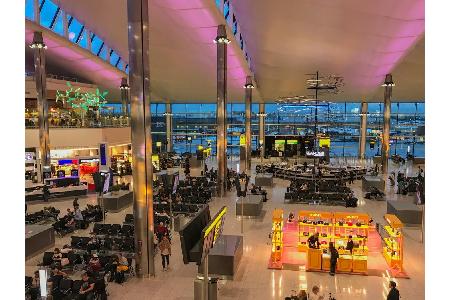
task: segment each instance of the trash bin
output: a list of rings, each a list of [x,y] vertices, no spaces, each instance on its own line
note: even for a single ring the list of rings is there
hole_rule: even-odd
[[[217,300],[217,283],[219,279],[219,278],[214,277],[216,278],[209,278],[208,289],[208,300]],[[196,278],[194,282],[194,299],[199,300],[204,300],[203,293],[203,286],[204,282],[203,278]]]
[[[177,232],[179,232],[183,224],[181,223],[183,223],[181,218],[183,217],[180,215],[178,215],[173,218],[174,231]]]

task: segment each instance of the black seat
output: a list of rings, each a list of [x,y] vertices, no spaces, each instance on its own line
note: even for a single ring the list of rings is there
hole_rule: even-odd
[[[75,294],[79,294],[79,292],[83,284],[83,281],[81,280],[75,280],[74,282],[73,280],[72,288],[72,292]]]
[[[44,252],[43,260],[42,265],[45,266],[50,266],[53,262],[53,252]]]
[[[73,280],[64,278],[60,280],[59,285],[59,290],[62,294],[67,296],[71,294],[72,284],[73,286]]]
[[[119,234],[121,230],[121,225],[119,224],[112,224],[110,227],[108,234],[114,236]]]

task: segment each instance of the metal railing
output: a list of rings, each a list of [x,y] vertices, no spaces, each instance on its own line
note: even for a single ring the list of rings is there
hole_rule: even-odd
[[[84,120],[78,119],[64,120],[62,119],[52,120],[48,123],[50,128],[115,128],[130,127],[130,117],[101,117],[97,120]],[[25,129],[37,129],[38,125],[37,118],[25,118]]]

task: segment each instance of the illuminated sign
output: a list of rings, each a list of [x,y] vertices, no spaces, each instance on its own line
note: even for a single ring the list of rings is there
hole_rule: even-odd
[[[330,138],[320,138],[319,141],[319,147],[326,147],[330,148],[331,143]]]
[[[315,157],[324,157],[325,153],[324,155],[324,152],[311,152],[307,151],[306,154],[306,156]]]
[[[296,140],[287,140],[287,144],[290,145],[294,145],[298,144],[298,141]]]
[[[161,147],[162,143],[160,142],[156,142],[156,146],[159,147]]]
[[[240,135],[240,146],[245,146],[246,144],[246,139],[245,135]]]
[[[275,140],[275,145],[284,144],[287,142],[284,140]]]
[[[214,245],[218,238],[222,234],[225,219],[225,215],[227,211],[227,207],[225,205],[214,217],[209,223],[202,231],[203,245],[202,250],[203,248],[201,259],[199,264],[202,262],[206,255],[208,255],[209,251]]]

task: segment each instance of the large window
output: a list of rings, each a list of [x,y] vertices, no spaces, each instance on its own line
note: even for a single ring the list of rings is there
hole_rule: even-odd
[[[117,53],[106,46],[102,39],[101,39],[91,32],[89,37],[87,28],[73,16],[68,15],[56,4],[60,1],[52,0],[39,0],[39,9],[40,25],[41,25],[64,37],[65,28],[64,27],[65,23],[63,19],[64,15],[67,17],[67,37],[70,41],[79,45],[80,47],[87,48],[88,44],[88,38],[91,38],[91,52],[104,60],[109,59],[109,63],[128,74],[128,66],[124,60]],[[32,21],[36,21],[35,14],[34,0],[25,0],[25,18]],[[111,51],[111,56],[108,56],[107,51]]]
[[[58,6],[50,0],[44,0],[46,1],[41,1],[40,18],[40,24],[45,27],[47,28],[51,28],[51,26],[53,23],[59,10]]]
[[[216,151],[216,104],[172,104],[173,122],[173,143],[174,151],[179,153],[190,152],[195,152],[195,151],[199,145],[206,146],[211,145],[214,155]]]

